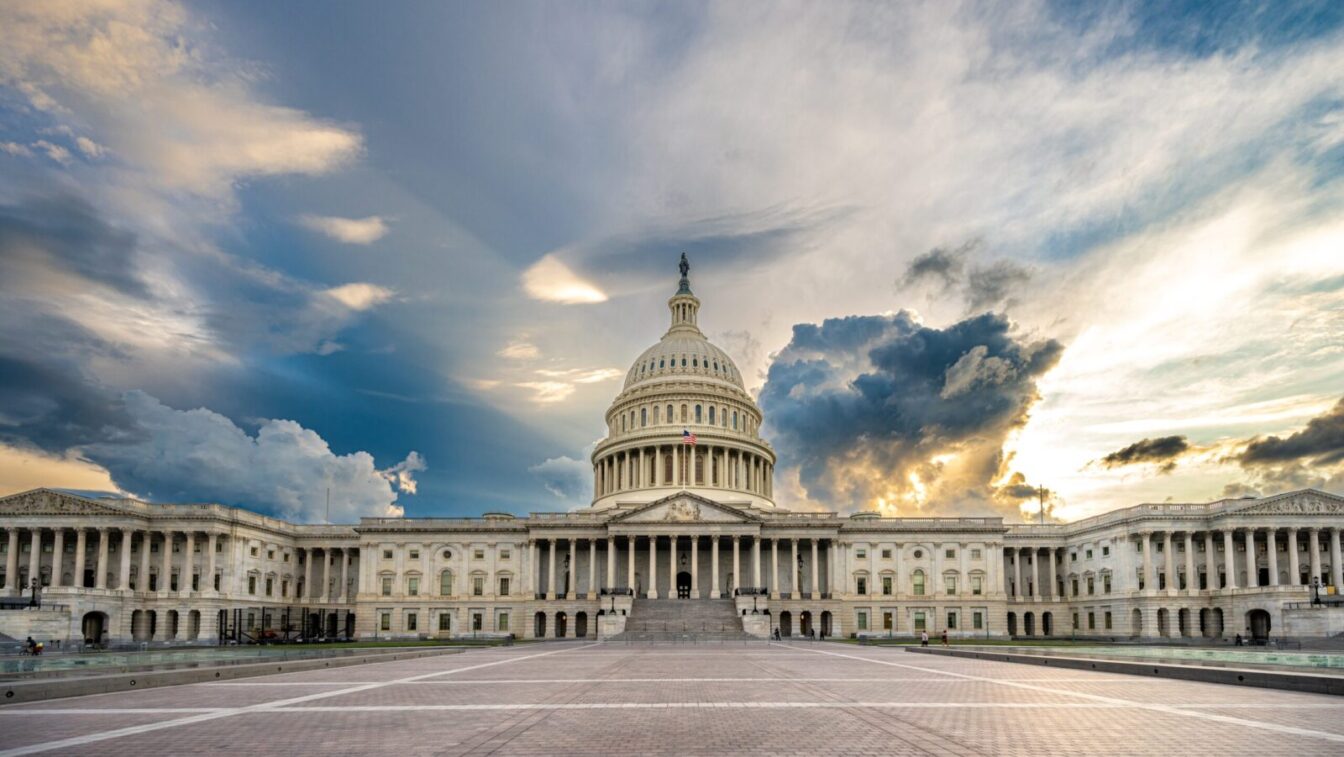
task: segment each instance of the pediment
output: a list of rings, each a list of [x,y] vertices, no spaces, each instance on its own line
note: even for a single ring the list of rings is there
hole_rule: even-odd
[[[1244,507],[1234,510],[1239,515],[1284,515],[1317,514],[1344,515],[1344,497],[1312,489],[1284,493],[1249,502]]]
[[[688,493],[679,493],[650,503],[612,518],[611,523],[741,523],[758,522],[759,518],[729,506],[721,504],[700,496]]]
[[[22,516],[31,515],[106,516],[123,516],[129,514],[126,510],[98,501],[50,489],[36,489],[0,498],[0,515]]]

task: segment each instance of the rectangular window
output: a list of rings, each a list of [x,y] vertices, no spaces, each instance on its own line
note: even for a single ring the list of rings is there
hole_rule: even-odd
[[[1079,580],[1076,578],[1071,579],[1072,591],[1073,596],[1079,596]]]
[[[499,560],[509,560],[511,556],[511,551],[507,549],[503,549],[499,551]]]
[[[259,548],[255,546],[250,548],[250,552],[251,556],[256,557],[259,555]]]
[[[1103,616],[1104,624],[1104,628],[1108,630],[1112,629],[1112,614],[1110,611],[1106,611]]]
[[[440,581],[441,579],[440,593],[444,596],[450,596],[453,594],[452,575],[448,570],[441,573]]]
[[[856,559],[866,559],[866,549],[856,549]]]
[[[1095,581],[1094,577],[1090,576],[1087,579],[1087,591],[1088,595],[1093,595],[1095,592]]]
[[[407,583],[407,594],[410,596],[418,596],[419,590],[419,583],[420,581],[419,577],[409,577]]]
[[[283,561],[287,563],[290,562],[290,557],[291,557],[290,553],[286,552],[285,552],[282,557]]]
[[[971,554],[971,558],[975,560],[982,559],[982,550],[977,548],[978,549],[972,549]]]
[[[498,594],[501,596],[508,596],[510,592],[510,581],[508,577],[501,577],[499,580],[499,590]]]
[[[956,549],[945,549],[945,558],[951,559],[956,557]]]
[[[382,612],[380,618],[380,630],[385,631],[391,631],[391,612]]]
[[[1093,559],[1093,552],[1091,549],[1087,549],[1085,554],[1085,558],[1089,560]]]
[[[890,559],[892,556],[892,550],[888,549],[883,549],[881,555],[883,559]]]
[[[248,590],[249,594],[256,595],[256,586],[257,580],[255,576],[248,576]]]
[[[179,591],[179,577],[177,573],[173,573],[170,578],[170,591]]]
[[[221,587],[221,581],[222,577],[221,574],[215,574],[213,582],[213,587],[215,591],[219,591]]]
[[[1075,630],[1079,630],[1080,626],[1079,624],[1080,620],[1079,613],[1075,611],[1072,615],[1072,628]]]
[[[199,574],[192,574],[191,589],[193,591],[199,591],[200,578]]]
[[[281,597],[288,597],[288,580],[281,580]]]
[[[477,576],[472,578],[473,586],[473,591],[472,589],[473,596],[483,596],[484,592],[484,577]]]
[[[265,581],[265,596],[273,596],[273,579],[268,577]]]
[[[926,630],[926,626],[925,613],[921,611],[914,613],[914,631],[922,631]]]
[[[381,592],[382,596],[391,596],[393,585],[393,578],[390,576],[384,576],[381,580]]]
[[[472,630],[478,632],[483,630],[483,613],[479,612],[474,612],[472,615]]]
[[[945,585],[946,593],[950,595],[955,595],[957,592],[957,579],[953,576],[945,576]]]
[[[1111,591],[1111,578],[1109,574],[1103,576],[1103,592],[1109,594]]]
[[[482,549],[476,549],[473,553],[473,559],[478,560],[483,560],[485,557],[485,551]]]
[[[973,613],[973,629],[978,630],[983,629],[983,614],[980,610]]]
[[[408,613],[406,617],[406,630],[411,631],[417,631],[418,619],[417,613]]]
[[[1088,630],[1095,630],[1096,626],[1095,621],[1095,613],[1090,611],[1088,613]]]
[[[1076,552],[1072,552],[1071,554],[1070,552],[1070,561],[1072,562],[1076,562],[1077,560],[1077,554]]]
[[[980,576],[972,576],[971,578],[972,594],[977,596],[983,594],[983,578]]]
[[[893,580],[891,576],[884,576],[881,578],[882,584],[882,595],[891,595],[893,587]]]
[[[856,593],[860,595],[867,595],[867,582],[866,577],[861,576],[856,578]]]
[[[497,626],[497,632],[509,632],[509,614],[506,612],[502,612],[498,615]]]
[[[957,612],[948,612],[946,628],[950,630],[955,630],[957,627]]]
[[[393,559],[393,551],[388,549],[383,549],[382,555],[384,560],[389,560]]]
[[[446,612],[440,612],[439,619],[438,629],[442,632],[450,631],[451,619],[451,615]]]
[[[420,551],[417,549],[410,549],[409,552],[409,559],[414,560],[418,560],[420,557]]]
[[[924,574],[918,570],[914,575],[913,580],[913,594],[922,596],[925,592],[925,581]]]
[[[882,615],[883,617],[883,630],[891,632],[894,627],[893,613],[890,611],[884,611]]]
[[[1158,573],[1158,589],[1163,591],[1166,587],[1166,573]]]
[[[272,562],[275,558],[275,551],[273,550],[268,550],[268,560],[272,560]]]
[[[866,611],[858,611],[856,614],[856,624],[857,630],[862,631],[868,630],[868,616]]]
[[[1105,556],[1109,556],[1110,552],[1109,546],[1103,546],[1102,549],[1102,553],[1103,557]]]

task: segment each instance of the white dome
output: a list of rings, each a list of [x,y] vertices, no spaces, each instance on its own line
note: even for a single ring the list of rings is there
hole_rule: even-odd
[[[725,382],[745,392],[745,388],[738,370],[731,358],[722,350],[708,341],[702,334],[672,331],[656,344],[644,351],[631,367],[625,380],[624,389],[628,389],[643,382],[664,379],[684,380],[691,377]]]

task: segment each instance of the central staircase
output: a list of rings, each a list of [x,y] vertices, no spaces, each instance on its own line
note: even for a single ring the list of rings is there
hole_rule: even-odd
[[[755,638],[744,632],[732,599],[637,599],[633,602],[624,633],[613,636],[611,640],[628,641],[668,641],[703,642],[750,640]]]

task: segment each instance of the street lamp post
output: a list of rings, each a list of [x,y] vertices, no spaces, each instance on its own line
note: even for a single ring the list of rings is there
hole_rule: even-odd
[[[1312,602],[1313,605],[1318,605],[1322,604],[1320,597],[1321,580],[1319,576],[1315,576],[1312,580],[1313,597]]]
[[[32,596],[29,607],[40,607],[40,579],[35,577],[31,581],[31,586]]]

